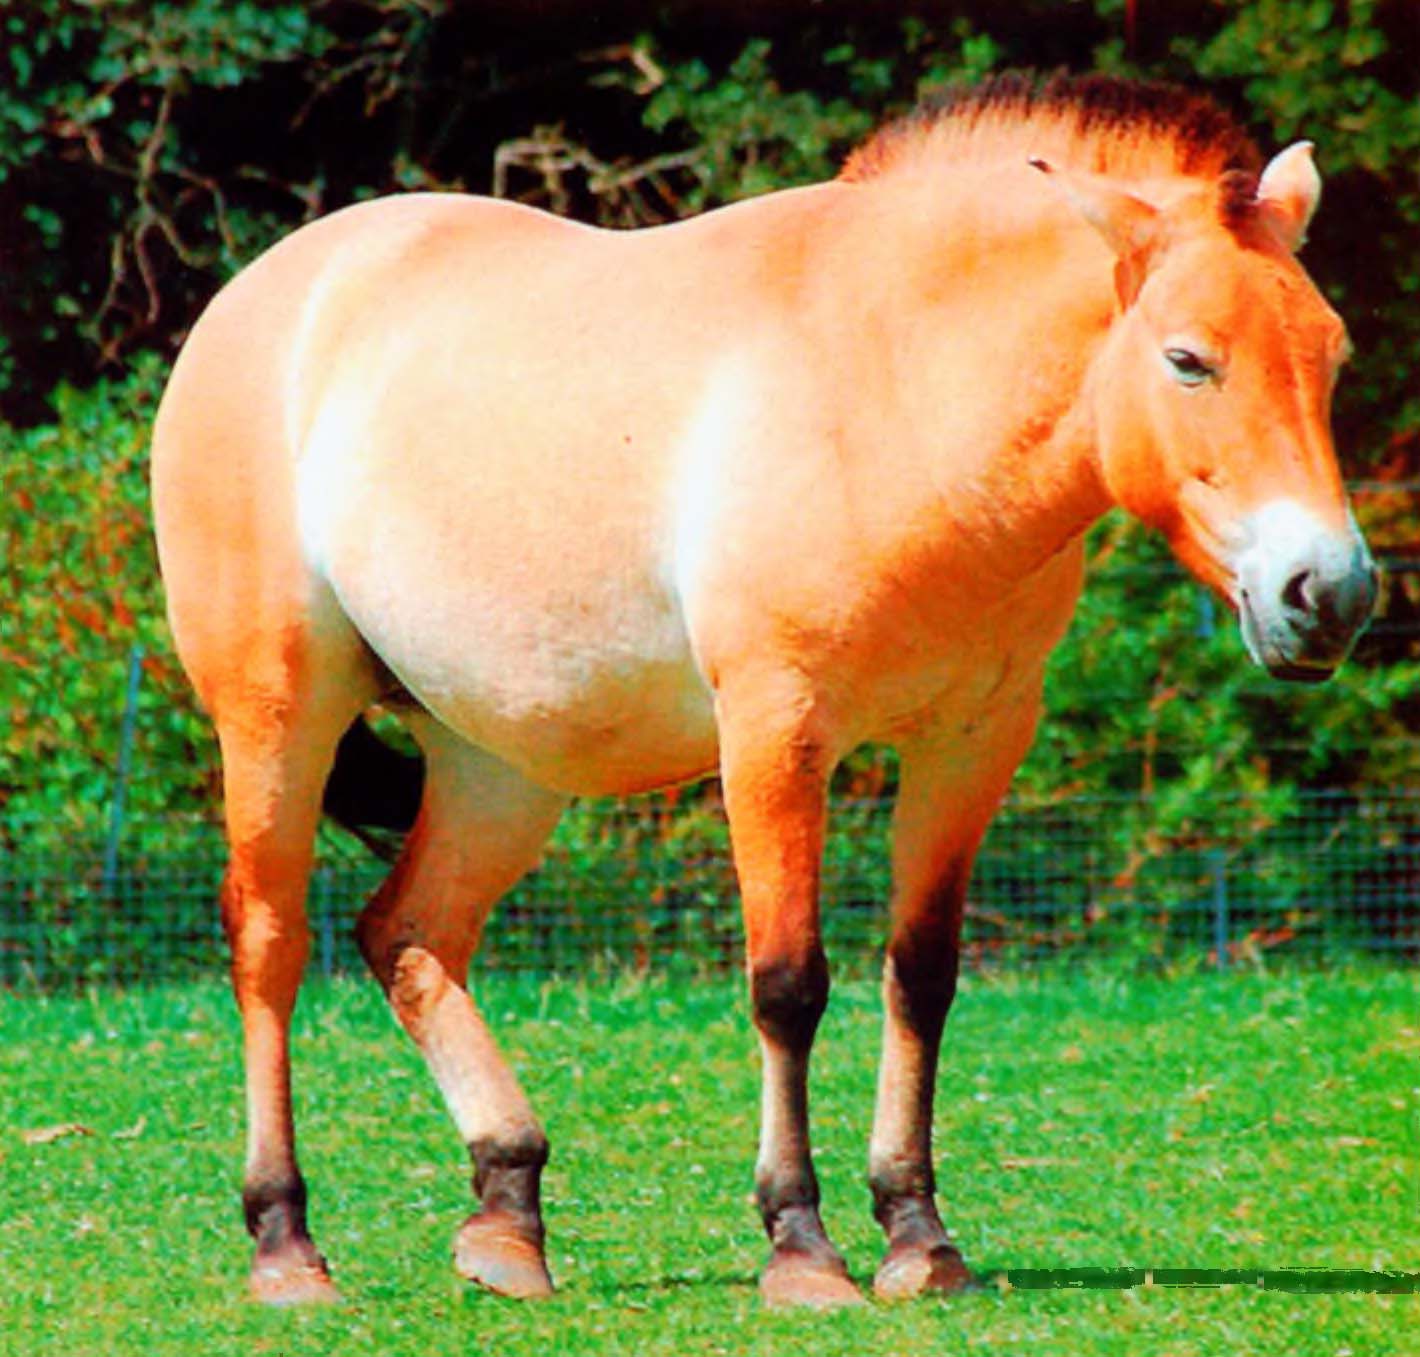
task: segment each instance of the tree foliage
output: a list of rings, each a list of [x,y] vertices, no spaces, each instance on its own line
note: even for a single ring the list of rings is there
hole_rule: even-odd
[[[315,6],[255,3],[28,0],[0,12],[4,41],[0,98],[0,221],[5,222],[5,397],[12,418],[43,418],[43,398],[60,377],[83,383],[144,347],[171,352],[204,299],[234,269],[297,222],[366,194],[423,186],[502,191],[620,226],[695,212],[739,196],[831,174],[841,154],[877,120],[910,106],[924,89],[1005,65],[1094,67],[1205,84],[1273,146],[1303,135],[1317,141],[1329,191],[1308,261],[1358,330],[1360,358],[1338,410],[1354,466],[1375,462],[1391,438],[1420,424],[1410,371],[1420,340],[1420,37],[1404,0],[1273,0],[1145,6],[1134,52],[1123,41],[1123,0],[1063,6],[1032,0],[1003,11],[977,0],[943,21],[933,6],[835,11],[781,6],[748,20],[709,22],[688,6],[657,17],[629,10],[606,22],[573,10],[538,27],[493,9],[434,0],[340,0]]]

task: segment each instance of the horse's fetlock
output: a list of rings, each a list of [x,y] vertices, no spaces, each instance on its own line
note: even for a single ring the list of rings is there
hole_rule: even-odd
[[[874,1216],[885,1227],[889,1226],[891,1219],[902,1210],[905,1204],[933,1200],[936,1188],[934,1171],[930,1162],[914,1158],[898,1158],[890,1160],[874,1162],[869,1171],[869,1185],[872,1196]]]
[[[305,1235],[306,1225],[307,1187],[298,1170],[277,1175],[251,1178],[243,1185],[242,1200],[245,1221],[248,1232],[265,1246],[277,1246],[293,1235]]]
[[[499,1138],[487,1137],[470,1141],[468,1148],[476,1169],[481,1173],[491,1170],[517,1168],[543,1168],[549,1159],[550,1149],[547,1137],[540,1127],[529,1126],[511,1135]]]
[[[771,1208],[760,1207],[765,1231],[776,1253],[794,1253],[815,1256],[837,1256],[824,1228],[820,1213],[816,1186],[811,1200],[793,1200]]]
[[[778,1180],[763,1174],[757,1176],[755,1187],[756,1203],[767,1229],[772,1235],[775,1222],[798,1208],[817,1210],[820,1202],[820,1190],[815,1176],[810,1172],[809,1176],[795,1178],[789,1181]]]
[[[503,1211],[532,1221],[540,1228],[540,1178],[549,1157],[549,1142],[539,1126],[529,1126],[512,1135],[496,1139],[489,1137],[471,1141],[468,1148],[474,1167],[473,1187],[487,1212]]]

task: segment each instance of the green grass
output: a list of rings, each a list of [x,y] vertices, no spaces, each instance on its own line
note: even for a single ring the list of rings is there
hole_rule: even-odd
[[[991,1289],[966,1297],[822,1316],[763,1312],[753,1285],[765,1248],[749,1198],[758,1097],[754,1045],[738,985],[608,982],[598,985],[485,982],[483,1002],[547,1124],[555,1149],[547,1180],[551,1267],[562,1289],[551,1303],[521,1307],[464,1289],[448,1265],[451,1234],[468,1207],[468,1170],[426,1073],[368,984],[312,986],[298,1016],[298,1115],[315,1232],[348,1299],[330,1312],[265,1312],[241,1296],[248,1249],[237,1207],[243,1125],[235,1016],[221,985],[69,998],[0,998],[0,1353],[74,1355],[556,1353],[957,1353],[999,1348],[1036,1354],[1413,1354],[1420,1350],[1420,1296],[1287,1294],[1250,1288],[1038,1291]],[[945,1215],[977,1270],[1102,1267],[1420,1270],[1420,974],[1379,971],[1134,979],[1108,973],[1026,980],[968,980],[949,1028],[937,1141]],[[870,1277],[881,1247],[862,1181],[879,1023],[873,985],[838,987],[815,1054],[815,1126],[826,1218],[857,1276]],[[68,1122],[90,1130],[34,1145],[22,1133]]]

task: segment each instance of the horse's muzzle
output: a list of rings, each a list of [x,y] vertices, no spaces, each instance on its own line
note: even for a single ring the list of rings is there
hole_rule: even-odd
[[[1329,678],[1349,653],[1374,608],[1378,586],[1378,572],[1362,536],[1355,530],[1339,533],[1325,529],[1302,508],[1290,505],[1270,508],[1257,516],[1251,543],[1239,556],[1237,568],[1239,618],[1243,637],[1252,658],[1278,679],[1316,683]]]

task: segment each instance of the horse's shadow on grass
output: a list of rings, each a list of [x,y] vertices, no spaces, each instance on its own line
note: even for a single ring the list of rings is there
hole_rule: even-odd
[[[1059,1268],[1013,1268],[1008,1266],[978,1269],[976,1285],[959,1295],[1064,1290],[1124,1291],[1139,1288],[1210,1289],[1235,1286],[1290,1293],[1379,1294],[1414,1294],[1420,1291],[1420,1273],[1350,1269],[1298,1268],[1063,1267]],[[719,1271],[619,1281],[614,1288],[619,1294],[640,1295],[719,1289],[754,1291],[758,1282],[752,1273]],[[596,1288],[573,1280],[561,1290],[574,1292]],[[855,1278],[870,1293],[871,1279]]]
[[[616,1290],[630,1294],[648,1294],[667,1292],[724,1289],[753,1291],[757,1286],[757,1278],[753,1273],[735,1272],[710,1272],[691,1275],[674,1275],[657,1278],[635,1280],[617,1284]]]
[[[1003,1291],[1076,1290],[1131,1290],[1137,1288],[1184,1288],[1207,1289],[1229,1286],[1245,1286],[1263,1290],[1295,1293],[1412,1294],[1420,1290],[1420,1273],[1320,1268],[1278,1268],[1094,1267],[1055,1268],[1002,1268],[981,1270],[977,1275],[983,1288]]]

